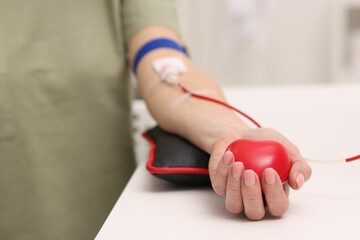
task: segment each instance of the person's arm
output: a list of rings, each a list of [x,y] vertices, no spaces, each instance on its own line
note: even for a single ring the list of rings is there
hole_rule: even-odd
[[[139,65],[137,75],[139,90],[150,111],[160,126],[167,131],[175,133],[186,138],[204,150],[210,153],[215,139],[226,130],[229,131],[239,131],[243,128],[248,128],[236,115],[227,109],[208,102],[193,98],[189,98],[174,106],[174,102],[184,93],[176,86],[170,85],[160,82],[158,75],[153,71],[152,64],[154,61],[164,57],[176,57],[181,58],[188,68],[188,72],[180,76],[180,82],[185,86],[193,91],[200,90],[207,90],[215,99],[225,100],[224,96],[219,85],[214,80],[197,69],[185,55],[175,50],[165,48],[152,51],[143,58]],[[172,39],[181,44],[181,42],[177,35],[169,29],[157,26],[153,26],[144,29],[137,33],[130,43],[129,47],[130,61],[132,62],[135,54],[140,46],[152,39],[160,37],[164,37]]]
[[[226,101],[219,85],[213,79],[196,68],[186,56],[180,52],[170,49],[157,49],[147,54],[141,61],[138,67],[137,78],[139,90],[151,113],[161,128],[179,135],[187,139],[195,145],[211,154],[209,169],[212,184],[216,193],[225,197],[226,208],[233,213],[245,212],[246,216],[251,219],[261,219],[265,214],[265,208],[262,197],[261,180],[264,184],[263,187],[269,211],[272,215],[279,216],[285,213],[288,206],[287,188],[285,183],[285,192],[278,175],[271,169],[266,170],[263,175],[263,179],[258,179],[256,174],[250,170],[244,171],[243,165],[239,162],[235,163],[232,153],[224,154],[226,147],[234,140],[244,138],[259,140],[267,139],[279,141],[286,146],[291,156],[293,163],[288,182],[292,188],[297,189],[310,177],[311,169],[302,158],[296,147],[281,134],[271,129],[252,129],[230,110],[210,102],[204,101],[190,97],[177,104],[173,104],[183,93],[178,87],[161,82],[152,67],[153,61],[166,57],[176,57],[181,58],[188,68],[188,72],[180,76],[180,82],[189,89],[193,91],[202,90],[207,90],[212,98]],[[136,53],[142,45],[150,40],[161,37],[169,38],[181,43],[180,37],[168,28],[153,25],[144,28],[136,33],[129,42],[129,59],[132,64]]]

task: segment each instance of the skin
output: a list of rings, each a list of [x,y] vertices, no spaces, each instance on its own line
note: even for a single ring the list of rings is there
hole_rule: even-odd
[[[183,95],[178,87],[162,83],[152,68],[152,62],[158,59],[166,57],[177,57],[182,59],[188,68],[188,72],[180,76],[180,82],[189,89],[194,91],[207,89],[211,93],[210,97],[226,102],[225,97],[219,85],[212,78],[201,71],[185,56],[180,52],[170,49],[157,49],[147,54],[140,62],[137,74],[138,88],[150,112],[160,126],[165,130],[180,135],[210,154],[209,171],[212,187],[217,194],[224,197],[226,210],[234,214],[244,213],[249,220],[261,220],[265,215],[267,211],[276,218],[285,214],[289,206],[289,187],[297,191],[311,177],[311,168],[304,160],[296,146],[280,133],[273,129],[267,128],[261,128],[255,129],[250,127],[231,111],[213,103],[189,97],[174,107],[173,103]],[[285,146],[293,162],[287,183],[283,184],[275,171],[270,168],[265,170],[260,180],[252,170],[245,170],[241,162],[234,162],[234,158],[231,152],[225,152],[228,145],[235,140],[243,138],[257,140],[276,140]],[[159,26],[148,26],[136,33],[129,42],[129,61],[132,63],[136,53],[142,45],[152,39],[162,37],[170,38],[181,44],[182,42],[175,32],[167,28]],[[266,200],[266,206],[264,205],[263,194]]]

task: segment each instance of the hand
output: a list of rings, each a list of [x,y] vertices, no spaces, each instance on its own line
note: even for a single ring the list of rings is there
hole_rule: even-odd
[[[251,220],[261,220],[267,211],[272,215],[278,217],[282,216],[287,211],[289,204],[288,193],[289,195],[289,185],[292,189],[299,190],[305,182],[311,177],[311,168],[303,159],[297,147],[277,131],[267,128],[259,128],[257,129],[249,129],[241,133],[233,132],[224,134],[215,142],[213,146],[209,164],[209,173],[214,191],[219,195],[225,197],[225,204],[226,208],[229,212],[236,213],[244,212],[247,217]],[[276,141],[284,145],[288,151],[292,161],[292,165],[287,182],[283,184],[275,170],[268,168],[262,173],[262,179],[259,179],[256,173],[251,170],[244,170],[244,165],[240,162],[235,162],[233,154],[225,151],[229,144],[235,140],[240,138],[256,140],[271,140]],[[266,205],[264,204],[263,195],[266,201]]]

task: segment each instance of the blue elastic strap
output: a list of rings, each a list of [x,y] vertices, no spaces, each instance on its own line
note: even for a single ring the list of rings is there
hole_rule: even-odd
[[[160,48],[168,48],[172,49],[177,50],[187,55],[187,53],[185,49],[173,40],[165,38],[159,38],[150,41],[143,45],[140,49],[136,55],[133,65],[133,72],[136,74],[138,66],[142,58],[148,53],[153,50]]]

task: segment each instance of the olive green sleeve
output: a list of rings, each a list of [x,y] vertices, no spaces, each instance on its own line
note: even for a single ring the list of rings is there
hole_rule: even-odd
[[[122,13],[123,20],[123,26],[125,37],[126,43],[128,43],[130,39],[137,31],[146,26],[155,24],[158,25],[162,25],[170,28],[179,33],[179,29],[176,8],[175,0],[123,0],[123,8],[122,6],[123,14]]]

